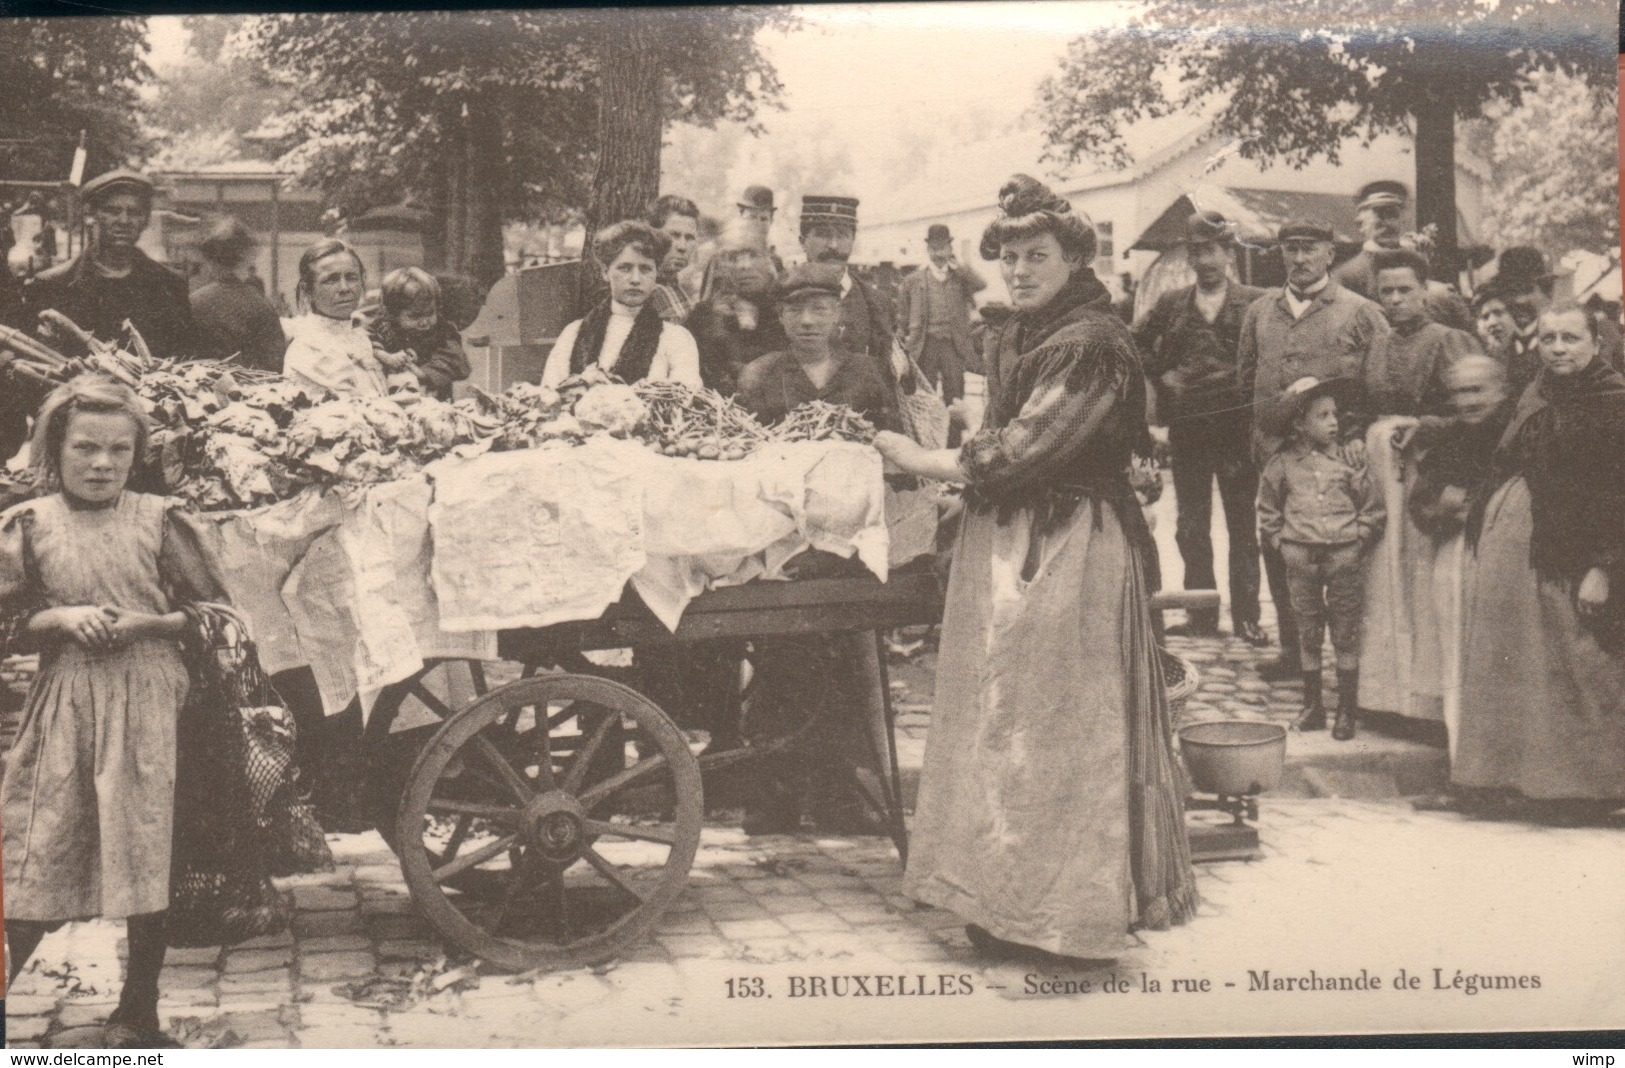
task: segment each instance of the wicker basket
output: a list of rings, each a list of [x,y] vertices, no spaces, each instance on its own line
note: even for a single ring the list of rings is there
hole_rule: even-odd
[[[1176,655],[1165,648],[1159,647],[1158,652],[1165,683],[1166,694],[1170,709],[1177,717],[1186,699],[1195,693],[1200,683],[1200,676],[1195,664]]]

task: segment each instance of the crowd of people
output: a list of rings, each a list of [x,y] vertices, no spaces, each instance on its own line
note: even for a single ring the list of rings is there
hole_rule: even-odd
[[[1010,303],[997,324],[974,307],[985,280],[956,258],[946,225],[927,230],[928,258],[893,299],[850,268],[860,203],[849,196],[803,196],[799,225],[804,263],[785,272],[765,238],[775,210],[772,191],[752,186],[717,240],[701,247],[697,205],[676,195],[595,234],[590,247],[601,296],[556,339],[540,378],[548,386],[596,365],[626,381],[667,380],[717,388],[770,424],[812,399],[844,405],[868,416],[892,471],[964,487],[941,637],[935,705],[905,885],[913,897],[960,914],[975,947],[993,956],[1114,957],[1137,928],[1184,924],[1198,905],[1150,595],[1160,585],[1155,550],[1129,471],[1147,443],[1148,390],[1168,427],[1186,588],[1213,588],[1211,485],[1217,479],[1229,544],[1230,621],[1235,635],[1262,648],[1260,573],[1275,603],[1281,654],[1266,673],[1304,683],[1301,731],[1326,729],[1321,650],[1329,629],[1338,680],[1333,736],[1351,739],[1365,710],[1441,716],[1449,725],[1457,803],[1492,809],[1529,799],[1565,819],[1625,804],[1625,386],[1617,326],[1553,297],[1537,251],[1505,249],[1496,278],[1463,299],[1401,237],[1405,188],[1376,182],[1357,198],[1368,247],[1338,267],[1334,231],[1312,218],[1279,228],[1286,284],[1264,291],[1234,281],[1235,226],[1211,211],[1190,217],[1185,240],[1195,283],[1165,295],[1131,327],[1092,268],[1098,241],[1090,222],[1042,183],[1019,174],[1005,185],[979,251],[998,266]],[[145,448],[145,423],[128,389],[86,376],[56,392],[34,420],[32,456],[54,492],[0,516],[0,595],[5,648],[44,654],[0,793],[12,974],[51,925],[98,914],[130,921],[130,977],[112,1022],[129,1042],[154,1042],[174,764],[173,720],[188,685],[173,649],[185,599],[219,595],[180,515],[128,487]],[[284,321],[240,272],[252,241],[226,222],[203,242],[211,278],[195,292],[135,247],[152,209],[152,184],[132,172],[111,172],[83,189],[95,239],[80,257],[36,277],[19,301],[22,326],[54,308],[101,337],[117,337],[127,319],[166,357],[232,356],[340,396],[447,395],[470,370],[435,277],[412,267],[384,276],[371,313],[363,259],[340,238],[316,242],[298,262],[298,314]],[[729,649],[677,666],[643,656],[667,707],[730,741],[814,714],[834,722],[881,678],[873,641],[762,647],[755,723],[724,723],[705,697],[738,663]],[[816,768],[773,769],[751,801],[748,832],[879,831]],[[970,370],[986,378],[985,415],[960,414],[961,446],[929,447],[905,433],[904,398],[927,386],[956,403]],[[1217,610],[1190,614],[1189,633],[1218,634]]]
[[[1625,654],[1620,642],[1619,559],[1625,544],[1625,456],[1616,445],[1625,424],[1618,322],[1558,298],[1541,252],[1524,246],[1501,250],[1496,273],[1466,298],[1437,279],[1422,249],[1400,232],[1408,191],[1397,181],[1368,184],[1355,198],[1366,247],[1334,268],[1335,234],[1316,219],[1291,220],[1277,234],[1287,282],[1273,292],[1251,289],[1229,278],[1234,229],[1217,213],[1196,213],[1187,222],[1186,245],[1195,283],[1163,295],[1133,329],[1168,427],[1186,589],[1214,587],[1211,500],[1216,479],[1227,526],[1232,633],[1260,647],[1271,642],[1259,624],[1259,559],[1276,609],[1281,655],[1262,669],[1268,679],[1302,678],[1301,731],[1329,726],[1322,694],[1322,647],[1329,629],[1335,657],[1338,701],[1330,726],[1339,741],[1354,738],[1361,714],[1382,713],[1444,723],[1452,759],[1452,795],[1428,802],[1479,811],[1517,811],[1565,822],[1589,819],[1625,804]],[[1198,636],[1218,634],[1217,612],[1194,612],[1185,628]]]

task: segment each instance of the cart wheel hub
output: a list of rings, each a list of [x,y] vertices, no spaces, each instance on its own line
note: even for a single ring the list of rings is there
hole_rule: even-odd
[[[584,812],[573,798],[556,791],[536,798],[528,807],[526,813],[526,836],[534,848],[550,862],[560,863],[572,862],[582,854],[587,843],[583,827]]]

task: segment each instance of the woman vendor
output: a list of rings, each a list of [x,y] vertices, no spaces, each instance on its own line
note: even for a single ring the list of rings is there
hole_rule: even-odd
[[[353,319],[365,292],[365,270],[357,252],[340,239],[324,239],[310,246],[301,257],[298,267],[297,299],[302,313],[284,324],[290,340],[283,360],[284,374],[295,383],[317,387],[340,396],[384,397],[389,393],[389,374],[406,371],[408,358],[402,353],[385,353],[375,347],[365,327]]]
[[[1538,318],[1536,341],[1543,368],[1519,400],[1494,452],[1490,473],[1467,518],[1467,538],[1472,554],[1466,566],[1462,712],[1451,782],[1487,805],[1520,797],[1532,802],[1537,814],[1559,822],[1577,822],[1617,807],[1625,797],[1625,478],[1625,377],[1600,358],[1596,321],[1576,304],[1549,307]]]
[[[655,289],[659,265],[669,247],[670,238],[641,221],[629,220],[609,226],[594,236],[593,253],[611,293],[583,319],[568,323],[553,347],[544,366],[541,385],[554,386],[594,365],[630,383],[645,380],[673,380],[701,389],[698,349],[692,335],[681,325],[664,321],[649,300]]]
[[[1170,739],[1170,717],[1153,638],[1148,596],[1155,579],[1154,550],[1129,483],[1130,449],[1144,432],[1144,380],[1128,330],[1112,312],[1109,293],[1089,267],[1098,244],[1092,226],[1042,183],[1018,174],[1000,190],[1000,214],[983,235],[982,255],[998,259],[1015,310],[990,351],[986,421],[960,450],[928,451],[901,434],[881,433],[874,444],[892,463],[913,474],[966,483],[967,515],[954,553],[942,635],[932,732],[927,747],[905,889],[913,898],[960,914],[973,945],[984,954],[1110,958],[1129,948],[1134,928],[1165,928],[1189,921],[1198,905]]]

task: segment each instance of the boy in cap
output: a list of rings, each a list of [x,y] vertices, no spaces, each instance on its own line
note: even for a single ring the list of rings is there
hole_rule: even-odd
[[[884,715],[873,704],[882,687],[877,644],[870,632],[758,641],[753,661],[757,671],[745,724],[755,743],[765,747],[796,734],[812,719],[803,744],[793,752],[766,759],[756,765],[743,828],[748,835],[796,833],[805,813],[822,832],[840,834],[882,834],[886,824],[850,782],[851,775],[878,784],[879,771],[861,715]],[[792,268],[778,288],[778,314],[789,348],[764,355],[743,370],[736,400],[765,424],[774,425],[799,406],[817,400],[850,407],[882,429],[900,430],[893,392],[863,355],[844,351],[835,343],[841,316],[841,265],[813,262]],[[854,562],[811,550],[795,558],[785,569],[802,577],[849,573]]]
[[[1345,392],[1345,382],[1304,377],[1291,384],[1275,402],[1269,417],[1275,433],[1288,437],[1288,444],[1267,463],[1260,480],[1257,504],[1261,535],[1282,556],[1300,641],[1299,656],[1305,693],[1304,707],[1294,726],[1300,730],[1325,729],[1326,713],[1321,694],[1321,647],[1329,621],[1337,667],[1339,701],[1332,736],[1339,741],[1353,738],[1356,731],[1363,591],[1362,556],[1383,528],[1385,512],[1364,471],[1350,466],[1339,455],[1337,396]]]
[[[100,339],[111,341],[121,337],[124,320],[131,321],[155,355],[176,360],[229,353],[201,353],[185,278],[149,258],[136,244],[150,221],[155,186],[146,178],[128,170],[114,170],[87,181],[80,194],[94,227],[91,245],[74,259],[37,275],[24,292],[32,319],[44,310],[55,309]]]

